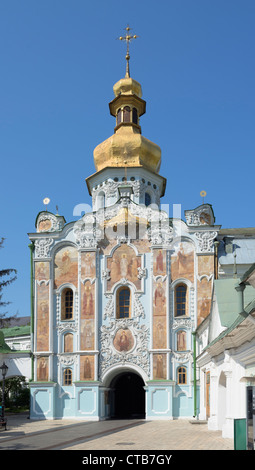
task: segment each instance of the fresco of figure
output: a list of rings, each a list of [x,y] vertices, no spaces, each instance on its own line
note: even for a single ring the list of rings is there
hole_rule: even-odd
[[[94,316],[94,310],[95,294],[95,290],[94,285],[95,284],[91,285],[90,281],[86,281],[84,285],[82,283],[81,288],[82,292],[81,303],[81,318],[86,318],[90,317],[90,318]]]
[[[165,250],[157,249],[155,250],[154,251],[154,258],[153,273],[155,276],[158,275],[165,275],[166,273],[166,252]]]
[[[154,314],[157,315],[157,314],[160,315],[164,314],[166,306],[165,286],[165,283],[160,281],[159,281],[155,283],[154,292]]]
[[[39,357],[37,361],[37,380],[40,381],[47,381],[48,379],[48,358],[46,357]]]
[[[71,283],[77,287],[78,275],[78,253],[75,247],[68,246],[61,249],[57,252],[55,256],[54,271],[55,288],[57,288],[61,285],[65,283]]]
[[[141,281],[138,277],[138,270],[141,266],[141,256],[137,256],[133,248],[127,245],[122,245],[115,250],[112,257],[108,258],[107,263],[107,268],[110,273],[110,278],[107,282],[107,290],[111,290],[112,286],[117,282],[118,282],[122,279],[126,279],[134,284],[138,290],[141,289]]]
[[[84,281],[87,278],[91,278],[93,279],[96,275],[96,261],[95,256],[96,256],[94,252],[83,252],[85,253],[81,253],[81,277]]]
[[[116,350],[120,352],[126,352],[133,348],[134,343],[134,339],[132,334],[130,330],[128,329],[120,329],[122,330],[118,330],[116,334],[114,339],[113,344]]]
[[[179,278],[183,278],[188,279],[193,282],[194,280],[194,249],[192,243],[183,241],[184,242],[177,242],[174,246],[174,252],[171,257],[171,275],[173,281]]]

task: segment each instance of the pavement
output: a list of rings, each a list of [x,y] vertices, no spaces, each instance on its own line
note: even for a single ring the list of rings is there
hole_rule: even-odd
[[[185,419],[160,421],[130,420],[82,421],[73,419],[51,420],[30,420],[27,414],[7,415],[7,429],[0,428],[0,450],[77,450],[81,451],[112,450],[132,450],[173,450],[234,450],[234,443],[233,439],[222,438],[221,431],[209,431],[206,423],[197,424]]]

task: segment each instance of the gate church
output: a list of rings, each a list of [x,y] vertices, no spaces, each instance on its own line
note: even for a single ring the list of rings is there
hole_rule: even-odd
[[[115,121],[114,134],[94,149],[95,173],[86,180],[89,193],[92,198],[92,213],[87,213],[78,221],[66,224],[64,217],[45,211],[39,213],[36,219],[36,233],[30,233],[33,276],[32,340],[33,378],[31,385],[31,419],[76,417],[90,420],[141,417],[148,419],[170,419],[176,417],[190,417],[194,415],[193,331],[209,315],[215,263],[214,242],[220,227],[215,225],[212,207],[207,203],[185,213],[185,220],[169,218],[168,214],[160,209],[160,199],[164,194],[167,179],[160,175],[161,152],[160,147],[143,136],[141,130],[141,119],[146,110],[146,103],[142,98],[141,85],[129,74],[129,55],[127,54],[126,76],[113,85],[114,97],[108,106]]]

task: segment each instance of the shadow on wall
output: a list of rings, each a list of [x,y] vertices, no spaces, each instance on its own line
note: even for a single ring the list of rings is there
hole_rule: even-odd
[[[193,414],[193,398],[188,396],[187,395],[177,384],[176,387],[175,392],[175,396],[173,399],[173,417],[177,418],[180,417],[186,417],[190,416],[190,418]]]

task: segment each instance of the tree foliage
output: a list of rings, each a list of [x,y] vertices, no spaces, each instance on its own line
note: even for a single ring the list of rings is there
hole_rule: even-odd
[[[5,382],[4,392],[5,398],[5,407],[8,408],[17,408],[15,407],[29,408],[29,389],[24,376],[18,376],[6,379]],[[2,382],[0,382],[0,398],[2,395]]]
[[[10,302],[8,301],[4,301],[2,300],[3,294],[3,289],[8,286],[13,282],[15,281],[17,277],[17,273],[16,269],[10,268],[8,269],[0,269],[0,309],[10,304]],[[6,326],[4,325],[13,318],[16,316],[14,314],[13,316],[6,318],[7,312],[1,313],[0,311],[0,327]],[[0,243],[0,248],[3,248],[4,238],[1,238]]]

